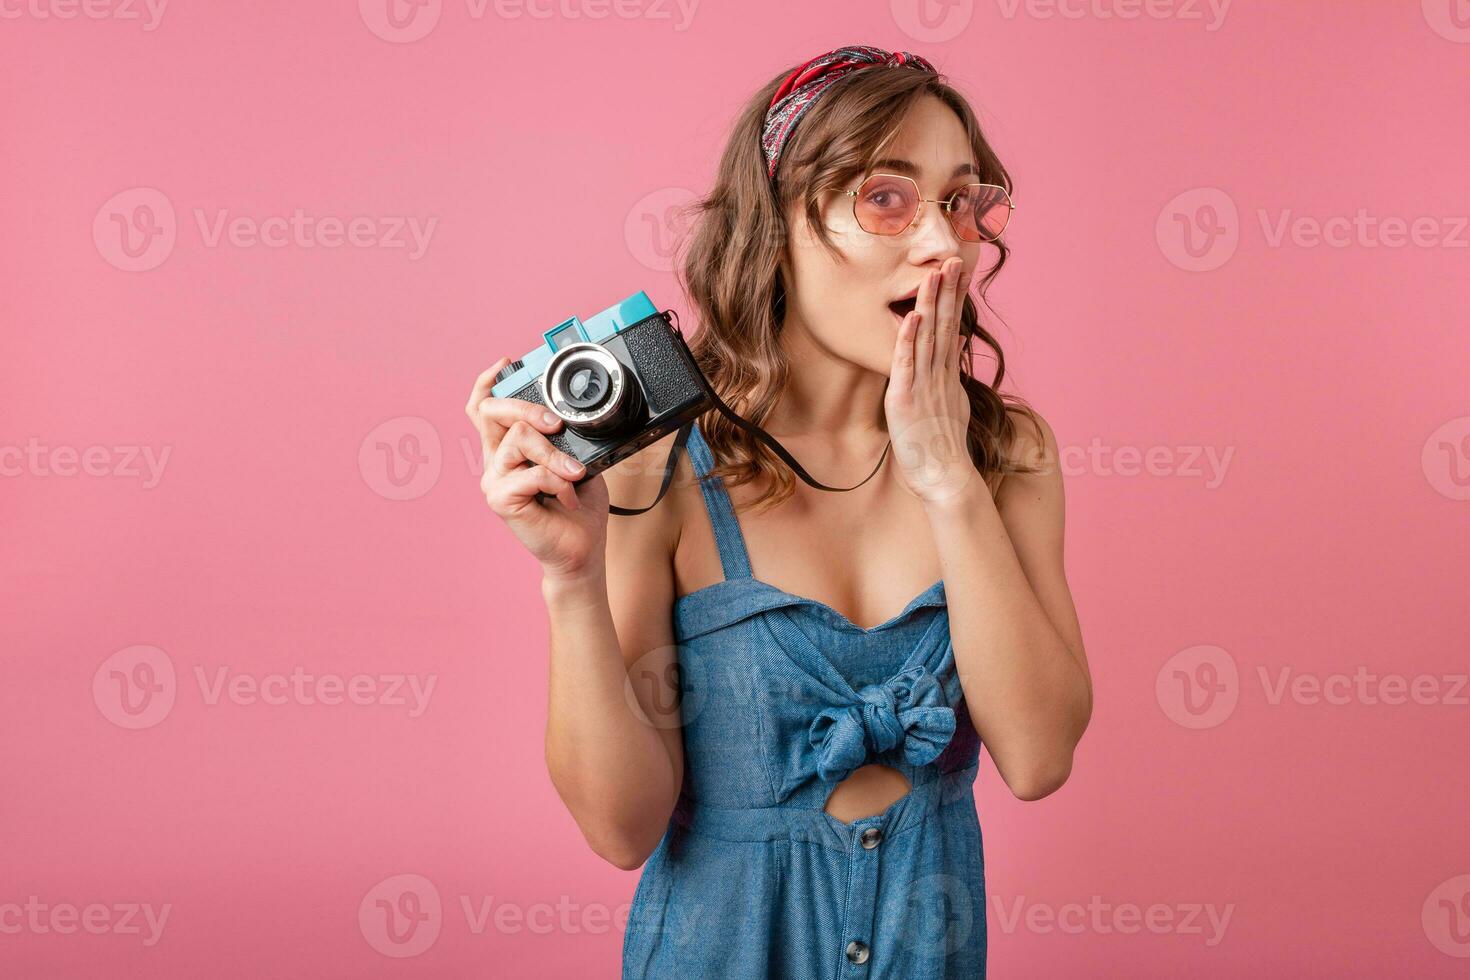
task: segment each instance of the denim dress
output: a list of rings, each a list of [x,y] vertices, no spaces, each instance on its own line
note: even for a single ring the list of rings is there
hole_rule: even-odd
[[[935,582],[887,622],[864,630],[823,602],[792,594],[754,578],[730,497],[719,478],[706,478],[714,459],[696,424],[686,445],[709,512],[725,579],[677,599],[673,609],[686,766],[681,792],[665,834],[644,865],[630,909],[623,949],[623,980],[898,978],[978,978],[985,974],[986,928],[982,841],[973,793],[980,743],[965,708],[955,669],[943,580]],[[881,812],[846,824],[823,810],[829,793],[852,771],[869,762],[890,765],[908,777],[912,790]]]

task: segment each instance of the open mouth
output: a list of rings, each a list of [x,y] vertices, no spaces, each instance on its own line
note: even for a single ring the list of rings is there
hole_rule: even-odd
[[[906,315],[914,310],[916,303],[916,297],[910,297],[903,299],[894,301],[888,304],[889,308],[892,312],[898,322],[901,323],[903,319]]]

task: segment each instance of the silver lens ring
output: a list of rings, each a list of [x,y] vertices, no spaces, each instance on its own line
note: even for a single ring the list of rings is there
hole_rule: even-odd
[[[617,413],[621,408],[627,388],[624,369],[620,362],[602,346],[594,343],[583,342],[573,344],[559,350],[548,363],[541,376],[542,399],[547,408],[568,423],[573,425],[594,426]],[[608,373],[611,389],[610,394],[598,408],[592,411],[581,411],[567,406],[564,365],[576,353],[595,361]]]

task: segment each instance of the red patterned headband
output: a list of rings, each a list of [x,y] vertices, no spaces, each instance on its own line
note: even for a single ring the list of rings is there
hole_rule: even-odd
[[[762,140],[763,149],[768,163],[768,175],[774,177],[779,157],[794,127],[807,110],[833,82],[852,71],[873,66],[906,66],[937,73],[933,65],[922,57],[902,51],[892,53],[868,45],[852,45],[838,48],[808,61],[792,71],[774,94],[766,116]]]

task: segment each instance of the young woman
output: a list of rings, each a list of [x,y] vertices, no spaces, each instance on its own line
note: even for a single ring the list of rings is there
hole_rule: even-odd
[[[1063,566],[1063,493],[1052,430],[1030,407],[999,394],[1004,358],[973,304],[1005,262],[1010,180],[962,97],[922,57],[857,45],[830,51],[768,81],[738,119],[683,263],[682,283],[700,317],[691,348],[706,378],[734,410],[778,439],[819,482],[851,491],[820,491],[798,482],[770,451],[714,410],[698,418],[670,493],[650,513],[608,521],[608,502],[641,507],[657,493],[672,435],[592,480],[545,439],[562,423],[523,401],[488,397],[501,358],[477,380],[466,409],[484,438],[486,500],[540,564],[551,635],[547,761],[553,783],[595,853],[622,869],[643,867],[624,938],[623,977],[979,977],[985,972],[986,932],[982,844],[972,789],[982,739],[1004,782],[1020,800],[1041,799],[1064,783],[1093,706],[1090,676]],[[977,341],[996,363],[989,386],[972,375]]]

